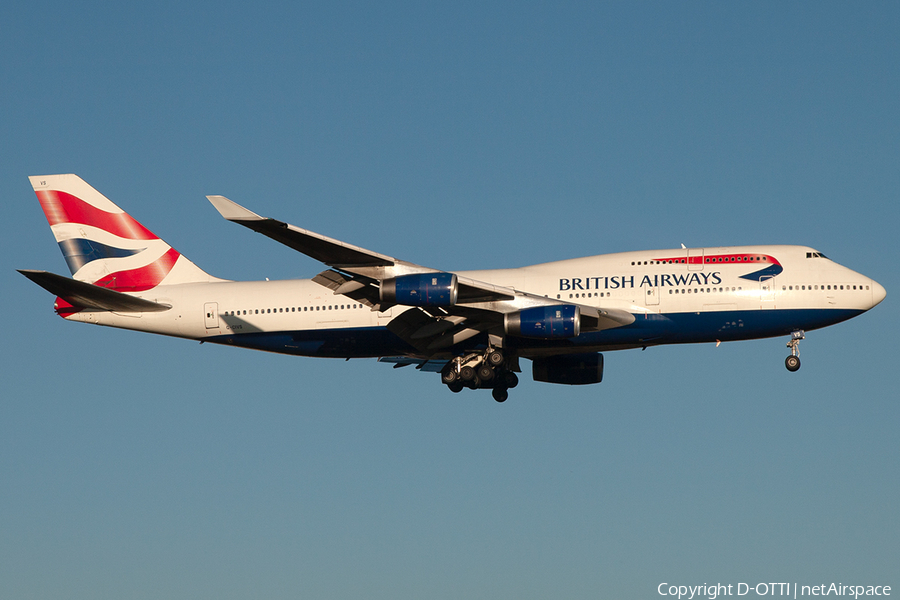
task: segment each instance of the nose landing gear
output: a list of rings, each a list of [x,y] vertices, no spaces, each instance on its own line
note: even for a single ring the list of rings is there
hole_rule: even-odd
[[[791,340],[787,343],[787,347],[791,349],[791,355],[785,359],[785,365],[788,371],[795,372],[799,369],[801,365],[799,357],[799,344],[801,340],[805,339],[805,335],[803,330],[792,331]]]

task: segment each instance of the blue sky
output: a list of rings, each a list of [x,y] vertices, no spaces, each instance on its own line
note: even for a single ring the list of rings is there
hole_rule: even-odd
[[[7,212],[0,283],[8,306],[0,354],[4,385],[0,415],[0,596],[12,598],[548,598],[655,598],[658,583],[833,582],[900,586],[896,361],[900,163],[900,11],[896,4],[536,3],[381,4],[109,3],[13,2],[0,5],[0,190]],[[223,194],[258,212],[377,251],[443,269],[512,267],[578,256],[639,249],[760,243],[804,243],[884,284],[888,300],[867,315],[806,336],[799,373],[784,370],[785,339],[608,353],[603,384],[576,388],[524,381],[501,406],[483,392],[452,395],[431,375],[365,361],[298,359],[67,323],[52,314],[52,297],[13,271],[18,267],[67,272],[26,176],[76,172],[207,271],[231,279],[312,277],[319,264],[220,218],[203,196]]]

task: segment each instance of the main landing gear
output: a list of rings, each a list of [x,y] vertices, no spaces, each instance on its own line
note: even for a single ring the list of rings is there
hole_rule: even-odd
[[[799,357],[799,344],[801,340],[805,339],[805,335],[803,330],[792,331],[791,340],[787,343],[787,347],[791,349],[791,355],[785,359],[785,365],[788,371],[795,372],[799,369],[801,365]]]
[[[452,392],[457,393],[467,387],[471,389],[492,389],[492,396],[498,402],[504,402],[508,397],[508,389],[513,388],[518,384],[518,376],[508,368],[505,357],[501,351],[490,347],[484,353],[474,353],[464,356],[455,358],[446,364],[441,374],[442,382],[446,384]]]

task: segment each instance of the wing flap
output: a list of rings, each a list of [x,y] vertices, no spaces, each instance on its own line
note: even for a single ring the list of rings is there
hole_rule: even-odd
[[[326,270],[315,276],[312,281],[332,290],[335,295],[344,295],[374,309],[379,303],[379,288],[366,278],[352,278],[333,270]]]

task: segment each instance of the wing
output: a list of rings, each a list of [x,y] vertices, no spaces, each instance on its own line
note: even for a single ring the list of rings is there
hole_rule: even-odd
[[[224,218],[249,228],[313,258],[335,269],[321,273],[314,280],[340,294],[365,302],[374,308],[388,308],[372,298],[378,298],[379,283],[384,280],[410,274],[443,273],[438,270],[422,266],[342,242],[274,219],[262,217],[222,196],[206,196]],[[459,277],[459,300],[467,302],[512,300],[515,296],[515,290]]]
[[[225,219],[240,224],[290,247],[331,267],[314,277],[313,281],[330,289],[336,294],[346,296],[381,312],[394,305],[411,307],[392,320],[387,328],[427,356],[444,351],[481,333],[487,333],[502,338],[507,315],[531,308],[572,304],[525,291],[480,281],[419,265],[352,245],[273,219],[263,217],[222,196],[206,196]],[[400,299],[399,295],[384,294],[384,289],[409,276],[440,275],[430,281],[452,281],[452,298],[446,302],[428,304]],[[633,314],[617,309],[604,309],[576,304],[580,312],[582,330],[600,330],[623,326],[634,322]],[[417,299],[418,289],[411,293]]]

